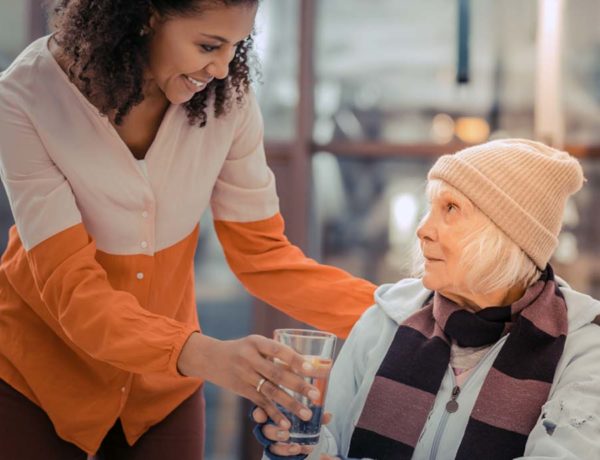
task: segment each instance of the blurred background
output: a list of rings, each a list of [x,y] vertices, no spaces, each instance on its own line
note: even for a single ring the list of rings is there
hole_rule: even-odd
[[[600,298],[600,206],[596,200],[600,193],[600,4],[597,0],[370,0],[262,0],[256,27],[256,50],[261,64],[262,82],[256,86],[266,125],[266,148],[270,167],[275,171],[288,237],[319,261],[338,266],[378,284],[392,282],[408,275],[416,225],[424,211],[424,176],[437,157],[471,144],[502,137],[531,137],[563,148],[581,159],[588,182],[567,207],[561,240],[553,262],[557,272],[577,289]],[[273,328],[297,324],[248,296],[229,271],[212,228],[211,215],[203,217],[197,261],[198,310],[204,332],[225,340],[256,332],[271,336]],[[246,416],[248,406],[235,396],[207,384],[207,460],[260,458]],[[7,66],[29,42],[47,33],[46,18],[41,0],[0,0],[0,71]],[[4,249],[12,217],[4,194],[0,198],[0,249]]]

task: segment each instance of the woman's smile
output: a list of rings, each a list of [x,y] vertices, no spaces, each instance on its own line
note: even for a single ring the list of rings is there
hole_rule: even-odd
[[[207,85],[207,82],[201,82],[190,77],[186,75],[182,75],[180,78],[181,80],[184,84],[188,91],[190,91],[193,93],[199,92],[205,89]],[[210,82],[212,79],[208,81]]]

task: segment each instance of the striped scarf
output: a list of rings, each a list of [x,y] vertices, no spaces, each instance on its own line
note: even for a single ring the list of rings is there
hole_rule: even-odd
[[[450,359],[450,343],[453,338],[461,347],[476,347],[497,342],[506,333],[510,333],[485,379],[470,417],[456,457],[465,460],[484,458],[490,460],[511,459],[523,455],[527,438],[534,426],[547,399],[557,364],[563,352],[568,327],[566,303],[555,282],[552,270],[549,265],[541,278],[526,291],[522,298],[509,306],[485,308],[475,313],[465,310],[437,293],[419,310],[405,320],[399,327],[373,382],[362,412],[351,439],[349,457],[368,457],[380,460],[393,459],[410,459],[435,400]]]

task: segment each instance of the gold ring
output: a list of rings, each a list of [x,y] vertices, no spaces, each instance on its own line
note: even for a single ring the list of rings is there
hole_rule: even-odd
[[[256,387],[256,390],[259,394],[261,391],[261,389],[264,384],[266,381],[266,379],[265,378],[261,378]]]

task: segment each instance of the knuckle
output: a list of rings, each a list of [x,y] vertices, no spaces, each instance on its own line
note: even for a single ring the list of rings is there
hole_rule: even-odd
[[[302,369],[302,365],[303,365],[305,360],[304,359],[302,356],[294,352],[293,353],[292,362],[295,367],[299,369]]]
[[[277,392],[277,388],[274,385],[265,383],[265,385],[263,387],[263,393],[271,399],[275,396]]]
[[[244,345],[243,345],[239,347],[237,352],[235,355],[235,359],[239,362],[241,362],[245,360],[248,353],[248,348]]]
[[[270,352],[272,356],[278,356],[280,355],[282,351],[282,347],[278,342],[272,341],[271,341],[269,345]]]
[[[274,382],[278,382],[278,383],[282,381],[284,376],[284,372],[282,368],[274,366],[272,366],[269,379]]]
[[[260,341],[261,338],[262,337],[257,334],[252,334],[247,337],[247,340],[249,343],[256,344]]]
[[[253,348],[249,346],[245,346],[240,349],[240,351],[239,355],[241,359],[242,362],[247,362],[251,360],[253,358],[254,354],[254,350]]]

